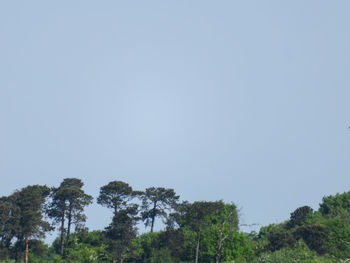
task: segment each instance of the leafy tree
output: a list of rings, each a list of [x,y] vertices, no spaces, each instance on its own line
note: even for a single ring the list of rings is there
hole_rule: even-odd
[[[114,213],[114,217],[117,214],[120,209],[125,209],[130,206],[129,201],[133,199],[134,197],[138,195],[138,192],[133,191],[132,187],[128,184],[124,182],[120,181],[113,181],[102,187],[100,189],[100,194],[98,198],[97,199],[97,203],[108,208],[112,208]]]
[[[146,263],[149,262],[153,252],[154,244],[158,244],[158,237],[159,233],[157,232],[150,232],[139,235],[136,238],[132,240],[132,245],[134,249],[133,253],[131,254],[129,260],[128,258],[128,262],[142,263]]]
[[[184,214],[181,218],[180,225],[182,227],[187,228],[191,231],[193,231],[195,235],[194,239],[195,249],[195,263],[198,263],[200,243],[203,231],[213,223],[210,218],[213,214],[223,208],[224,205],[223,202],[212,202],[198,201],[200,202],[195,202],[191,204],[188,204],[186,208],[185,207],[186,212]]]
[[[45,186],[35,185],[31,185],[33,186],[28,186],[14,193],[13,197],[18,208],[18,213],[19,231],[17,234],[17,236],[19,243],[23,240],[25,245],[25,262],[28,263],[29,242],[29,238],[34,236],[39,237],[44,237],[45,232],[51,229],[50,224],[43,220],[43,214],[44,206],[46,199],[50,192],[49,188]]]
[[[296,231],[295,234],[297,238],[301,237],[303,239],[310,249],[317,251],[319,254],[323,254],[326,252],[324,246],[327,239],[329,235],[329,232],[324,225],[314,224],[312,225],[308,225],[299,227]]]
[[[320,223],[316,222],[315,224],[321,224],[325,226],[329,233],[325,243],[322,244],[322,248],[324,248],[327,254],[331,255],[337,258],[344,258],[342,259],[350,258],[350,224],[338,217],[333,218],[322,218]]]
[[[222,252],[225,241],[226,240],[230,237],[237,231],[238,231],[238,215],[236,207],[234,204],[224,204],[224,205],[223,209],[217,211],[215,215],[214,214],[215,220],[215,224],[213,225],[215,228],[218,235],[218,241],[217,250],[215,258],[216,259],[216,263],[219,263],[222,255]]]
[[[338,216],[345,216],[346,219],[348,219],[350,215],[350,191],[341,194],[337,194],[334,196],[327,196],[323,197],[322,202],[320,205],[319,211],[325,216],[329,216],[333,217]]]
[[[307,216],[313,212],[313,210],[311,207],[307,206],[303,206],[298,208],[293,212],[291,213],[290,220],[287,225],[289,228],[293,228],[293,227],[302,225],[302,223],[306,220]]]
[[[13,196],[8,197],[4,196],[5,197],[0,197],[0,260],[4,260],[9,254],[12,239],[15,237],[19,230],[19,208],[14,201]]]
[[[141,206],[142,211],[141,216],[144,221],[146,226],[151,226],[150,232],[153,232],[154,225],[156,217],[167,218],[167,211],[171,210],[179,199],[179,196],[176,195],[173,189],[167,189],[162,187],[154,188],[156,187],[151,187],[146,189],[142,196],[142,208]]]
[[[84,207],[92,203],[92,196],[86,194],[82,189],[83,183],[80,179],[76,178],[65,178],[58,188],[52,188],[51,197],[52,201],[49,206],[48,215],[53,219],[56,224],[60,224],[60,233],[61,241],[60,248],[61,256],[64,257],[64,248],[65,244],[68,244],[72,224],[78,227],[84,222],[86,221],[86,217],[83,212],[84,211]],[[65,228],[65,222],[67,219],[67,228]]]
[[[292,231],[291,231],[286,227],[288,223],[282,223],[278,224],[271,224],[265,227],[262,227],[259,232],[259,237],[263,240],[267,240],[268,242],[267,249],[272,250],[270,251],[275,251],[285,247],[293,247],[296,242],[296,240],[294,236]]]
[[[171,257],[175,263],[176,262],[185,261],[188,256],[189,256],[185,246],[184,246],[186,239],[185,241],[185,236],[181,229],[167,229],[166,231],[162,231],[158,233],[156,248],[159,250],[163,249],[167,249],[170,253]]]
[[[127,248],[130,248],[132,244],[132,240],[136,237],[136,227],[135,227],[137,220],[138,208],[137,204],[133,206],[130,206],[125,209],[121,209],[117,211],[117,212],[113,218],[112,222],[106,229],[106,235],[111,251],[115,251],[119,262],[123,263],[124,258],[125,254]]]
[[[127,248],[131,246],[131,241],[136,235],[136,230],[135,226],[136,222],[139,218],[137,217],[138,211],[138,205],[129,202],[140,193],[133,190],[127,183],[119,181],[113,181],[100,188],[100,194],[97,199],[97,203],[112,209],[114,214],[112,222],[106,229],[106,234],[111,250],[117,251],[117,257],[120,263],[124,260],[126,247]]]

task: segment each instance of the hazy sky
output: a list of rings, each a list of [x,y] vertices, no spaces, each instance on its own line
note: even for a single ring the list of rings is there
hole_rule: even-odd
[[[279,1],[206,1],[202,0],[150,1],[0,1],[0,195],[9,195],[16,189],[32,184],[45,184],[56,187],[65,177],[77,177],[85,181],[85,191],[97,198],[100,187],[113,180],[123,180],[139,190],[154,186],[173,187],[183,200],[222,200],[236,203],[241,209],[241,222],[265,225],[287,219],[292,211],[299,206],[308,205],[316,209],[323,196],[350,190],[350,64],[350,1]],[[102,229],[110,223],[110,210],[94,204],[87,211],[88,218],[87,225],[90,229]]]

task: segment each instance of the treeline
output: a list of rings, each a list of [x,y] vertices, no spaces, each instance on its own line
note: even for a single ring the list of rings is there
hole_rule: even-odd
[[[0,262],[9,262],[57,263],[64,262],[90,263],[95,262],[143,263],[212,262],[246,262],[257,263],[302,262],[306,263],[327,262],[350,262],[350,192],[324,197],[317,212],[307,206],[298,207],[285,222],[262,227],[259,232],[244,233],[239,230],[239,220],[236,204],[219,201],[198,201],[191,203],[181,200],[174,190],[161,187],[149,187],[143,191],[135,190],[127,183],[120,181],[113,181],[101,187],[99,195],[96,199],[97,203],[111,210],[113,214],[110,224],[100,231],[90,231],[83,225],[86,221],[85,208],[93,202],[93,197],[83,191],[83,182],[76,178],[65,178],[58,187],[35,185],[28,186],[16,191],[9,196],[0,197]],[[58,229],[59,235],[50,246],[42,241],[46,233]],[[141,220],[150,231],[139,236],[136,226]],[[164,230],[154,232],[155,220],[162,220],[165,225]]]

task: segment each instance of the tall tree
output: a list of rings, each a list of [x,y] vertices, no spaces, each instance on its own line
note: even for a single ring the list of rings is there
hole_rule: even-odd
[[[99,196],[97,199],[97,203],[108,208],[114,209],[113,210],[115,217],[120,209],[125,209],[131,205],[134,205],[129,203],[132,199],[138,195],[138,192],[133,191],[132,187],[128,184],[124,182],[120,181],[112,181],[106,185],[101,187]]]
[[[167,216],[167,211],[170,211],[176,204],[180,197],[176,195],[173,189],[167,189],[162,187],[154,188],[156,187],[151,187],[146,189],[142,196],[142,208],[141,206],[142,211],[141,215],[143,220],[145,221],[145,225],[151,227],[150,232],[153,232],[154,225],[156,217],[159,217],[165,219]]]
[[[199,201],[189,204],[185,207],[185,211],[184,215],[180,219],[180,227],[187,228],[195,233],[195,263],[198,263],[199,255],[200,243],[202,236],[202,232],[213,223],[211,219],[213,215],[224,207],[224,203],[220,201],[214,202]]]
[[[2,196],[4,197],[0,197],[0,249],[1,251],[0,256],[0,260],[3,260],[8,254],[12,239],[14,238],[19,229],[19,208],[15,203],[12,197]]]
[[[223,208],[219,210],[215,213],[214,218],[213,218],[215,223],[213,226],[218,234],[218,238],[217,242],[218,242],[216,255],[215,258],[216,263],[219,263],[221,259],[222,254],[224,245],[226,240],[230,237],[237,231],[238,231],[238,215],[236,207],[234,204],[224,204]]]
[[[138,214],[138,205],[133,205],[126,208],[118,210],[114,216],[112,222],[106,229],[106,235],[111,251],[116,253],[117,258],[119,263],[123,263],[124,255],[126,249],[131,247],[131,242],[136,236],[136,228],[135,226],[138,219],[136,215]]]
[[[48,215],[53,219],[56,224],[60,224],[60,243],[61,256],[64,257],[64,247],[68,244],[71,231],[71,227],[73,224],[77,227],[78,226],[86,221],[86,217],[84,213],[84,207],[92,203],[93,198],[89,195],[84,192],[82,188],[84,184],[80,179],[76,178],[65,178],[58,188],[52,188],[51,197],[51,202],[49,206],[49,211]],[[65,222],[67,219],[67,227],[65,227]]]
[[[50,190],[47,186],[33,185],[32,186],[28,186],[14,193],[13,197],[18,208],[19,232],[17,233],[17,237],[19,241],[24,240],[25,250],[25,262],[28,263],[29,242],[29,238],[34,236],[39,237],[44,237],[46,231],[50,230],[51,228],[49,223],[43,220],[43,214],[45,205],[46,197],[50,194]]]

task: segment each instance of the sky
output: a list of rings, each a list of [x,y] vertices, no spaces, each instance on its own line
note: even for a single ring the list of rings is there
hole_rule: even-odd
[[[100,187],[114,180],[126,181],[137,191],[151,186],[173,188],[182,200],[195,201],[200,200],[234,202],[240,209],[241,224],[257,224],[261,226],[286,220],[295,209],[306,204],[317,210],[322,197],[350,190],[350,73],[349,1],[296,0],[216,1],[197,0],[157,1],[40,1],[0,1],[0,196],[11,194],[14,190],[33,184],[44,184],[57,187],[64,178],[75,177],[83,179],[85,192],[97,198]],[[88,217],[86,225],[91,230],[105,228],[111,221],[111,211],[94,203],[85,210]],[[251,227],[241,227],[245,231],[251,231]],[[158,220],[155,227],[163,228]]]

